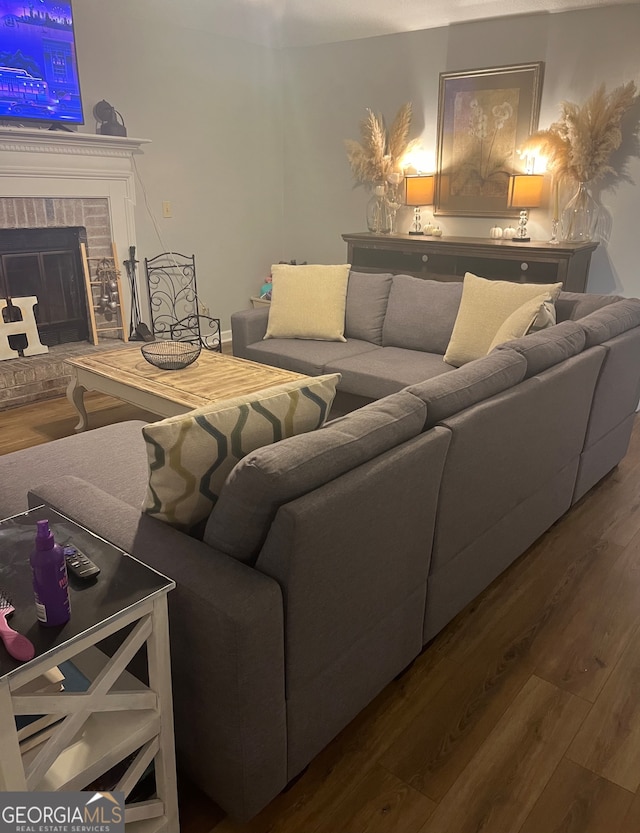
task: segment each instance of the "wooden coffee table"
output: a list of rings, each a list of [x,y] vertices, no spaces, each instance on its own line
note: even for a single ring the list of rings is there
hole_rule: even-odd
[[[157,369],[143,358],[138,345],[67,360],[72,376],[67,389],[67,396],[81,417],[74,431],[84,431],[89,425],[83,398],[85,391],[97,391],[108,394],[163,417],[173,416],[221,399],[228,399],[284,383],[310,377],[296,373],[214,352],[203,350],[196,362],[182,370],[169,371]]]

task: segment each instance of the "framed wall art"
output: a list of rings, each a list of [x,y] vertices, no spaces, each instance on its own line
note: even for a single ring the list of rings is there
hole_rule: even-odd
[[[529,135],[537,129],[538,123],[544,63],[533,63],[440,74],[438,114],[437,158],[437,178],[434,214],[458,216],[493,217],[517,216],[518,212],[508,207],[508,187],[510,174],[523,171],[523,163],[516,153]]]

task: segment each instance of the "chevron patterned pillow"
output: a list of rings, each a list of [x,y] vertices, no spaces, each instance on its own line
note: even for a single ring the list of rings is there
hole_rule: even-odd
[[[238,461],[254,449],[294,435],[317,429],[324,424],[333,401],[340,374],[330,374],[287,383],[247,395],[210,404],[181,415],[144,426],[142,432],[147,445],[149,465],[149,481],[142,511],[184,531],[197,534],[200,525],[208,518],[228,475]]]

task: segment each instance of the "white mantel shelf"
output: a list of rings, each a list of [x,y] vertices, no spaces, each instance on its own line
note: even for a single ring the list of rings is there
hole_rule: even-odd
[[[42,153],[112,157],[126,157],[140,151],[141,146],[152,141],[147,139],[108,136],[60,130],[34,129],[0,126],[0,151]]]

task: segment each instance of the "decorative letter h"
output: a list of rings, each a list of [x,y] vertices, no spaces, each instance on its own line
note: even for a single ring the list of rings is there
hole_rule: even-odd
[[[48,347],[41,344],[33,308],[38,301],[36,296],[27,296],[29,297],[12,298],[11,304],[21,310],[22,321],[4,322],[2,312],[7,306],[6,300],[0,298],[0,360],[17,358],[17,351],[11,348],[9,342],[9,335],[25,335],[28,343],[22,352],[25,357],[49,352]]]

